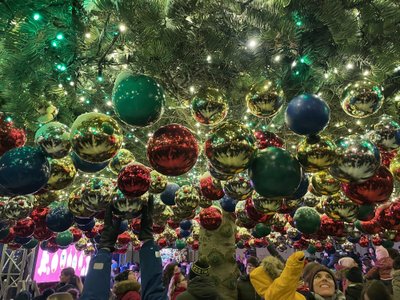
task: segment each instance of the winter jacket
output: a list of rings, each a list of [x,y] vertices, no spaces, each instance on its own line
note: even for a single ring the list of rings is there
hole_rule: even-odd
[[[400,299],[400,270],[395,270],[393,273],[393,278],[392,282],[393,290],[393,299]]]
[[[131,280],[123,280],[125,281],[118,282],[114,284],[113,291],[117,298],[117,300],[141,300],[140,293],[139,294],[140,289],[140,285],[138,282]]]
[[[256,292],[250,281],[250,279],[249,275],[242,275],[238,278],[237,287],[238,295],[238,299],[245,300],[261,300],[261,298]]]
[[[250,274],[250,278],[251,282],[258,294],[266,299],[283,300],[303,300],[307,298],[295,290],[297,289],[304,265],[304,252],[294,252],[288,259],[285,267],[279,259],[271,256],[265,258],[260,266],[253,270]]]
[[[218,293],[217,288],[213,281],[207,276],[197,276],[189,282],[187,290],[179,295],[175,300],[220,300]]]
[[[186,288],[180,287],[175,289],[173,294],[170,300],[176,300],[179,295],[186,291]]]
[[[323,297],[318,295],[311,292],[307,295],[306,300],[326,300]],[[346,298],[342,292],[340,291],[336,291],[335,296],[329,299],[334,300],[346,300]]]
[[[346,296],[346,300],[359,300],[361,296],[361,293],[363,288],[363,284],[359,283],[354,283],[356,284],[351,284],[347,287],[345,295]]]
[[[393,260],[389,257],[385,257],[380,259],[376,262],[374,267],[370,269],[370,271],[366,274],[365,278],[370,279],[374,278],[375,274],[378,273],[379,275],[379,279],[382,280],[392,280],[393,262]]]

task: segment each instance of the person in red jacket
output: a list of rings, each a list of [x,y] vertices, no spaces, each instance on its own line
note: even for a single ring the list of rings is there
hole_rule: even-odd
[[[393,261],[390,257],[388,251],[382,246],[376,246],[376,256],[377,260],[374,267],[365,275],[365,279],[370,279],[379,278],[385,285],[392,294],[392,283],[393,275],[392,277],[393,267]]]
[[[113,288],[113,291],[117,298],[117,300],[140,300],[141,298],[139,291],[140,291],[140,285],[136,280],[134,272],[130,270],[126,270],[115,277],[116,282]]]
[[[177,296],[187,290],[187,281],[183,274],[179,273],[175,273],[170,282],[168,296],[169,294],[170,300],[176,300]]]

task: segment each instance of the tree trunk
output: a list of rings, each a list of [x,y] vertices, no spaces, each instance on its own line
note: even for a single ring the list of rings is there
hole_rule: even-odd
[[[236,264],[235,255],[235,237],[236,225],[234,219],[230,213],[223,212],[223,218],[221,226],[216,230],[212,231],[206,230],[203,228],[200,229],[199,248],[199,258],[206,258],[211,267],[210,272],[210,276],[216,283],[221,299],[226,300],[237,300],[237,279],[239,275],[239,271]]]

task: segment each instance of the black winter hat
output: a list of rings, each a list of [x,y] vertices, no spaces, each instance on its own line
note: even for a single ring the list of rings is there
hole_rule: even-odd
[[[250,264],[255,267],[258,267],[259,266],[259,262],[258,258],[253,256],[249,256],[246,260],[246,263],[247,265]]]
[[[313,267],[312,271],[312,276],[307,277],[309,278],[309,280],[308,285],[310,289],[310,291],[314,292],[314,289],[313,284],[314,278],[318,273],[323,271],[329,273],[333,280],[335,285],[335,290],[339,289],[338,288],[335,276],[333,272],[328,268],[322,265],[318,266],[320,267]]]
[[[189,273],[189,281],[197,276],[209,276],[209,272],[210,266],[206,261],[202,260],[197,260],[192,266]]]
[[[350,281],[354,283],[363,283],[363,277],[361,269],[357,267],[350,268],[352,269],[347,270],[346,274],[346,278]]]

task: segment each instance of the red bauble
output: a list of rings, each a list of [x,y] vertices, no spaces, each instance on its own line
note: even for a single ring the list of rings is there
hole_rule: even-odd
[[[360,224],[362,231],[368,234],[376,234],[382,231],[383,231],[383,229],[378,221],[375,218],[369,221],[361,221]]]
[[[199,248],[199,241],[195,240],[194,240],[192,245],[191,246],[192,250],[197,251]]]
[[[132,230],[137,232],[140,231],[141,227],[141,220],[136,218],[137,219],[132,219],[131,223],[130,225]]]
[[[175,229],[179,227],[179,222],[177,222],[171,219],[168,219],[167,222],[168,226],[172,229]]]
[[[380,148],[379,147],[380,152],[382,165],[383,165],[388,168],[389,168],[390,164],[392,160],[397,154],[397,150],[390,151],[386,151]]]
[[[128,246],[126,246],[115,250],[114,253],[117,254],[122,254],[120,255],[126,254],[128,250]]]
[[[372,242],[375,246],[380,246],[382,243],[382,239],[379,235],[375,235],[374,237],[373,235]]]
[[[57,252],[59,248],[55,240],[55,237],[54,236],[48,240],[46,244],[45,250],[51,253],[53,253]]]
[[[175,229],[175,232],[178,239],[179,239],[183,238],[181,236],[181,231],[180,227],[179,227]]]
[[[135,163],[130,163],[121,170],[118,176],[118,182],[117,182],[119,190],[127,197],[139,197],[146,193],[150,186],[151,181],[150,170],[145,166],[141,164]]]
[[[360,238],[359,242],[358,242],[361,247],[368,247],[369,245],[369,240],[368,236],[364,235],[363,234]]]
[[[168,244],[167,240],[164,238],[159,238],[157,241],[157,243],[159,247],[159,248],[163,248],[167,246]]]
[[[388,229],[396,229],[397,226],[400,225],[400,219],[395,217],[396,216],[391,208],[392,205],[386,204],[381,206],[376,209],[375,218],[376,220],[383,228]]]
[[[161,174],[171,176],[177,176],[187,173],[195,164],[199,154],[198,144],[196,139],[189,129],[179,124],[172,124],[161,127],[157,130],[149,140],[147,144],[147,157],[152,167]]]
[[[259,248],[261,248],[265,246],[265,240],[261,238],[255,238],[254,241],[254,247]]]
[[[316,252],[321,252],[325,249],[324,248],[323,244],[319,241],[317,241],[314,245],[314,246],[316,250]]]
[[[153,224],[153,232],[156,234],[160,234],[165,230],[165,226],[163,225]]]
[[[32,211],[30,215],[30,216],[35,223],[41,223],[45,222],[46,217],[48,213],[51,210],[47,207],[35,207]]]
[[[256,139],[256,145],[258,149],[264,149],[268,147],[273,147],[282,148],[284,144],[284,141],[274,133],[267,131],[257,131],[253,133]]]
[[[344,222],[340,221],[335,221],[326,215],[322,215],[321,218],[321,228],[322,232],[328,235],[333,236],[342,237],[346,236]]]
[[[14,231],[16,236],[23,237],[29,237],[33,235],[35,228],[35,222],[30,218],[24,218],[26,219],[21,219],[17,221],[14,227]]]
[[[394,219],[399,220],[400,223],[400,198],[397,198],[392,202],[390,206],[390,210],[392,214]]]
[[[43,241],[48,240],[54,236],[54,233],[50,230],[49,230],[44,222],[39,222],[41,223],[36,223],[35,230],[33,234],[34,238],[35,238],[39,241]]]
[[[264,214],[256,210],[254,206],[253,202],[251,198],[248,198],[245,203],[245,211],[247,216],[252,220],[258,223],[264,223],[273,218],[274,214]]]
[[[8,122],[1,118],[0,121],[0,156],[2,155],[9,150],[15,148],[24,146],[24,145],[26,141],[26,134],[24,130],[23,129],[19,129],[14,127],[12,122]]]
[[[215,184],[214,180],[208,172],[207,171],[200,179],[200,191],[203,196],[209,200],[217,200],[221,199],[224,195],[224,191],[223,191],[222,187]]]
[[[14,230],[14,229],[12,226],[9,230],[9,231],[8,235],[4,238],[0,240],[0,244],[7,244],[14,240],[15,236],[16,236]]]
[[[81,239],[83,234],[82,235],[82,231],[78,228],[74,227],[72,227],[69,229],[73,236],[73,243],[75,243]]]
[[[200,211],[200,225],[207,230],[216,230],[221,225],[222,221],[222,214],[220,210],[218,208],[214,207],[208,207],[210,208],[205,208]]]
[[[326,242],[325,244],[325,248],[324,246],[326,252],[330,253],[335,252],[335,250],[334,245],[330,242]]]
[[[377,203],[382,203],[387,201],[392,193],[393,189],[394,181],[392,174],[386,167],[382,166],[376,171],[375,175],[366,181],[361,183],[342,183],[341,186],[342,190],[347,197],[354,202],[359,205]]]
[[[129,233],[125,231],[125,232],[122,233],[118,235],[117,239],[117,243],[121,245],[125,245],[127,244],[131,241],[131,237]]]
[[[85,231],[84,233],[86,237],[90,239],[90,238],[94,238],[98,235],[100,234],[99,231],[99,227],[100,226],[96,225],[89,231]]]

